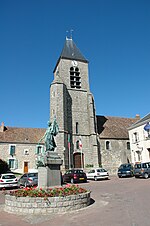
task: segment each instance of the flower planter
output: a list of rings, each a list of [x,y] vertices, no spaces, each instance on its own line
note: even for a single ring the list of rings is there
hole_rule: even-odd
[[[90,191],[88,191],[88,192],[75,195],[71,195],[63,197],[18,197],[7,194],[5,196],[5,205],[4,210],[7,212],[18,214],[41,214],[56,213],[60,213],[69,211],[76,210],[86,207],[90,204]]]

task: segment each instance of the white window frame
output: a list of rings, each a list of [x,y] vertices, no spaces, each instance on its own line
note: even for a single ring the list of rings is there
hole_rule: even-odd
[[[12,169],[17,169],[18,167],[18,161],[15,157],[12,157],[8,158],[8,162],[7,160],[8,164],[9,167],[9,164],[10,166],[9,161],[12,160],[14,161],[13,165],[14,166],[9,168]]]

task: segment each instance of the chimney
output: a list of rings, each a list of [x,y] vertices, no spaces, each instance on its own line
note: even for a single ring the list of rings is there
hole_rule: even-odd
[[[136,114],[135,118],[138,120],[140,120],[140,115],[138,114]]]
[[[3,132],[4,130],[4,122],[2,122],[0,128],[0,132]]]

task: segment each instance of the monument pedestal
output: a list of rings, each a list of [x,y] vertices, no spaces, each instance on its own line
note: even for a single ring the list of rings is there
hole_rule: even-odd
[[[39,167],[38,168],[38,187],[41,188],[46,189],[44,188],[55,186],[61,186],[62,181],[61,180],[61,176],[60,167],[62,164],[62,160],[58,155],[56,152],[47,152],[45,157],[44,160],[45,166]]]

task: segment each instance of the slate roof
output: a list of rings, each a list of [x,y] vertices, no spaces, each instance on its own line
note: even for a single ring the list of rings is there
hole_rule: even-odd
[[[130,130],[137,127],[147,123],[148,122],[150,122],[150,113],[148,114],[141,119],[136,122],[127,129]]]
[[[105,139],[129,139],[128,130],[129,126],[130,126],[134,123],[140,118],[136,117],[138,118],[124,118],[120,117],[104,116],[97,116],[97,126],[99,137]]]
[[[3,132],[0,132],[0,142],[7,143],[20,143],[33,144],[37,144],[38,142],[43,136],[46,130],[47,129],[37,128],[26,128],[10,127],[6,127],[5,125]]]
[[[60,60],[61,59],[65,59],[74,60],[81,61],[87,63],[88,63],[88,61],[83,55],[80,51],[78,47],[76,45],[72,39],[69,39],[67,37],[62,51],[58,60],[55,68],[54,71],[55,72],[57,66]]]

